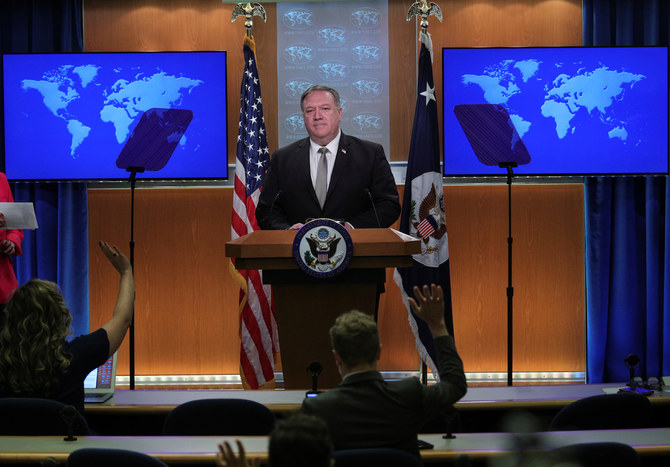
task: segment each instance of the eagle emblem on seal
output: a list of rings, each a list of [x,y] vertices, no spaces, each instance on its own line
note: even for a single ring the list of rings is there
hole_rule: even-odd
[[[424,244],[428,245],[431,237],[437,240],[441,239],[446,233],[446,225],[444,221],[444,200],[442,195],[438,196],[434,183],[419,205],[418,210],[418,221],[414,214],[416,210],[414,205],[411,213],[413,213],[411,223],[417,232],[417,236],[423,240]]]
[[[336,264],[336,260],[332,259],[337,250],[337,246],[341,238],[335,234],[330,235],[328,229],[322,228],[315,233],[305,237],[309,245],[313,257],[310,266],[314,266],[317,262],[320,264]]]

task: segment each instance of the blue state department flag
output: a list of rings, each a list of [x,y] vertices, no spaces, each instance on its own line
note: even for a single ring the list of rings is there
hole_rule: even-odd
[[[408,160],[400,227],[400,231],[421,240],[422,252],[413,256],[413,266],[395,269],[394,278],[401,290],[403,301],[408,310],[410,325],[415,336],[417,348],[422,359],[438,379],[438,372],[432,336],[426,324],[412,312],[407,299],[413,296],[413,287],[434,283],[442,286],[445,300],[445,320],[449,331],[453,336],[453,325],[451,305],[448,244],[445,220],[445,209],[439,151],[439,140],[438,113],[432,71],[432,42],[429,34],[422,31],[420,35],[421,46],[420,53],[416,108]]]

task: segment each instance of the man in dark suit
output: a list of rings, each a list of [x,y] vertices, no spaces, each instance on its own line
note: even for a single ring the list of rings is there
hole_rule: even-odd
[[[347,227],[362,228],[388,227],[396,221],[401,209],[396,185],[382,146],[375,143],[344,134],[340,130],[342,111],[339,95],[335,89],[321,85],[315,85],[306,90],[301,97],[301,107],[304,121],[309,137],[279,149],[272,155],[269,168],[266,174],[256,212],[257,221],[262,229],[299,229],[307,220],[317,218],[329,218],[347,223]],[[321,163],[323,178],[318,177]],[[322,189],[322,199],[318,196]]]
[[[305,399],[302,406],[303,412],[320,416],[327,422],[335,450],[380,447],[403,449],[419,457],[417,433],[425,423],[448,409],[466,393],[467,386],[462,362],[456,350],[453,338],[449,334],[445,326],[443,292],[440,286],[414,288],[415,300],[410,298],[410,303],[417,315],[427,323],[433,337],[437,354],[440,382],[426,387],[416,378],[409,378],[398,381],[385,381],[377,369],[381,346],[376,325],[371,316],[357,311],[348,312],[338,318],[330,331],[331,342],[336,364],[343,378],[340,385],[315,397]]]

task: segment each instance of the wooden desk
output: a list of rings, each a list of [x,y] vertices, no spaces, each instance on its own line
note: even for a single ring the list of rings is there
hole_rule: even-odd
[[[213,465],[218,445],[222,440],[240,439],[249,455],[267,461],[267,437],[81,437],[75,442],[65,442],[62,437],[0,437],[0,463],[38,463],[48,456],[62,462],[66,460],[71,451],[87,447],[129,449],[149,454],[170,464],[204,464]],[[642,456],[670,456],[670,427],[655,429],[555,432],[543,432],[535,434],[538,446],[545,450],[572,444],[588,442],[614,441],[629,444]],[[506,433],[482,433],[478,434],[460,434],[454,439],[444,439],[439,435],[421,435],[420,438],[433,444],[433,449],[420,451],[425,463],[451,461],[464,453],[473,459],[486,459],[514,452],[514,436]]]
[[[194,400],[208,398],[240,398],[262,403],[276,413],[290,412],[299,409],[305,396],[305,390],[261,390],[255,391],[236,389],[232,390],[199,390],[116,390],[113,398],[101,404],[86,404],[86,413],[129,412],[167,413],[179,404]],[[551,408],[562,407],[576,400],[595,395],[616,392],[624,383],[609,383],[607,384],[578,384],[564,385],[475,387],[469,388],[467,394],[454,406],[459,410],[480,410],[522,408]],[[665,391],[649,397],[653,405],[670,405],[670,392]]]
[[[239,398],[251,400],[264,404],[280,417],[299,408],[306,392],[300,390],[262,390],[256,391],[232,390],[117,390],[113,398],[103,404],[86,404],[86,415],[93,429],[100,434],[111,435],[161,435],[164,418],[175,406],[188,401],[207,398]],[[510,409],[526,409],[539,417],[547,425],[552,416],[570,402],[593,395],[615,392],[624,384],[568,385],[478,387],[470,388],[464,398],[455,405],[463,420],[464,432],[500,431],[499,420]],[[653,395],[650,399],[654,407],[655,420],[653,426],[670,426],[670,391]]]

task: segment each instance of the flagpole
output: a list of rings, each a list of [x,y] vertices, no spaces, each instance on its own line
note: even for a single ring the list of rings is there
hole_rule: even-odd
[[[239,124],[231,224],[231,239],[235,239],[259,229],[255,215],[256,206],[269,160],[269,152],[263,115],[260,81],[256,64],[255,45],[252,33],[253,16],[259,16],[266,20],[265,9],[258,3],[238,3],[232,13],[232,23],[240,16],[245,17],[246,34],[243,43],[244,65],[240,95],[240,120]],[[239,306],[240,332],[240,378],[245,389],[269,389],[275,387],[274,365],[279,349],[277,330],[270,286],[263,283],[262,270],[237,270],[231,261],[229,271],[240,287]]]
[[[442,12],[437,4],[423,0],[413,4],[409,9],[407,22],[416,16],[420,16],[420,27],[419,40],[421,47],[419,54],[417,80],[417,102],[405,184],[405,193],[401,217],[400,231],[414,235],[422,240],[422,260],[413,259],[412,272],[397,269],[394,278],[400,287],[405,301],[413,285],[421,286],[428,283],[440,284],[445,294],[445,324],[453,337],[453,319],[451,307],[451,293],[448,248],[444,208],[442,174],[439,159],[439,133],[437,107],[432,71],[433,54],[432,41],[428,32],[428,16],[432,15],[442,22]],[[430,365],[435,377],[439,380],[439,370],[436,364],[434,352],[428,349],[428,345],[432,345],[432,338],[413,317],[409,309],[410,323],[417,339],[417,348],[422,358],[421,377],[423,384],[427,384],[427,370]],[[458,419],[456,412],[452,406],[442,414],[445,431],[443,438],[453,439]],[[415,208],[419,206],[433,206],[428,209]],[[424,265],[426,257],[432,258]]]
[[[428,5],[427,0],[422,0],[411,5],[407,15],[407,22],[418,16],[420,19],[420,34],[428,34],[427,29],[429,24],[428,19],[429,15],[435,16],[442,23],[442,12],[438,5],[434,3]],[[425,359],[421,358],[421,380],[422,384],[427,385],[427,373],[428,367]],[[432,47],[431,49],[431,63],[432,61]],[[418,43],[422,43],[420,39]]]

